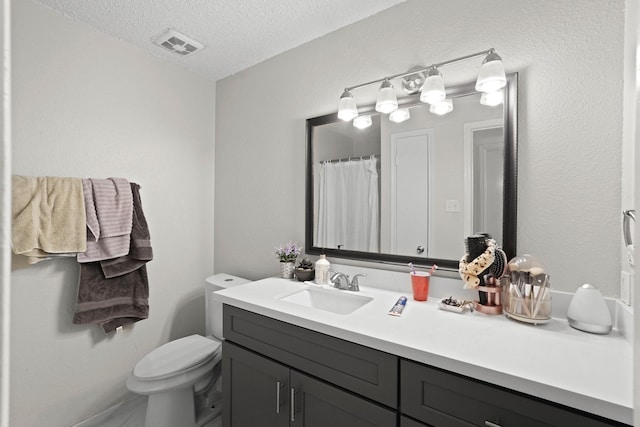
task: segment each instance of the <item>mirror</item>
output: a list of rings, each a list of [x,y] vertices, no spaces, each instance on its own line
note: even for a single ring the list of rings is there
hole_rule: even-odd
[[[429,112],[429,105],[419,102],[419,95],[407,96],[399,107],[409,110],[410,118],[400,123],[390,121],[388,115],[377,114],[372,108],[360,108],[360,116],[371,116],[371,125],[363,129],[356,128],[353,123],[338,120],[335,113],[307,120],[306,205],[305,250],[310,254],[324,253],[331,257],[421,265],[437,264],[442,268],[458,270],[458,261],[465,252],[464,241],[466,236],[486,231],[502,246],[509,258],[516,255],[517,135],[517,73],[508,75],[502,105],[492,106],[482,105],[473,83],[447,88],[447,96],[453,99],[454,111],[442,116]]]

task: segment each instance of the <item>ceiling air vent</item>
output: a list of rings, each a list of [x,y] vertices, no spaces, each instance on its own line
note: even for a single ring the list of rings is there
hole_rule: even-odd
[[[174,53],[185,56],[192,54],[204,47],[201,43],[173,29],[169,29],[154,39],[154,43]]]

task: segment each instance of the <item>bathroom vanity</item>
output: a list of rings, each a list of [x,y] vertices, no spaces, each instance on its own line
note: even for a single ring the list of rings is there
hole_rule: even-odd
[[[623,426],[631,423],[631,348],[624,338],[616,335],[598,336],[575,331],[559,319],[541,327],[520,324],[500,316],[488,316],[477,313],[458,314],[439,310],[435,300],[420,304],[410,299],[401,317],[388,316],[387,312],[401,293],[363,287],[351,308],[340,308],[344,313],[338,314],[312,302],[292,299],[290,295],[313,292],[314,286],[274,277],[216,293],[216,298],[224,303],[223,390],[225,399],[223,421],[225,426],[396,426],[407,427],[430,426],[519,426]],[[328,298],[351,298],[353,293],[328,289]],[[604,360],[597,369],[589,368]]]

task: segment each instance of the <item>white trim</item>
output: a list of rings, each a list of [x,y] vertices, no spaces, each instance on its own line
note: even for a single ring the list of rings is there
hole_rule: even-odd
[[[503,119],[495,119],[483,121],[464,123],[464,210],[464,235],[469,236],[473,234],[473,205],[474,201],[473,196],[473,177],[474,173],[473,162],[473,133],[478,130],[482,130],[491,129],[504,126]]]

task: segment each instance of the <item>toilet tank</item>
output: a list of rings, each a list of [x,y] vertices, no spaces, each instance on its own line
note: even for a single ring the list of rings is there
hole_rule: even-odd
[[[220,340],[222,339],[222,325],[223,321],[222,308],[222,303],[213,299],[213,293],[220,290],[236,286],[250,282],[250,280],[222,273],[211,276],[206,279],[205,288],[206,328],[206,334],[211,335]]]

